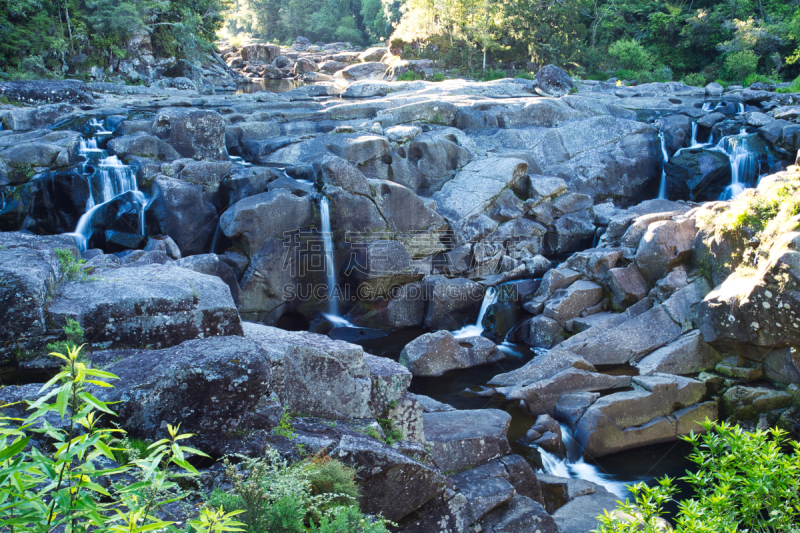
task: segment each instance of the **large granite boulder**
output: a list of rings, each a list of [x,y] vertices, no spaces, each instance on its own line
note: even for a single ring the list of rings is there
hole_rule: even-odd
[[[170,236],[180,249],[183,256],[206,253],[209,249],[218,223],[217,210],[205,197],[202,187],[178,179],[159,176],[154,180],[151,198],[147,205],[145,213],[145,221],[150,233]]]
[[[573,86],[572,80],[566,72],[554,65],[545,65],[535,74],[535,87],[537,91],[545,96],[557,97],[561,97],[569,94]]]
[[[57,81],[35,80],[21,80],[0,83],[0,95],[12,101],[30,105],[35,104],[57,103],[61,102],[89,104],[94,102],[92,91],[86,83],[78,80],[63,80]]]
[[[179,425],[184,432],[195,434],[194,445],[208,452],[218,454],[247,450],[252,444],[246,442],[248,432],[276,425],[280,420],[282,410],[279,405],[270,405],[269,397],[272,372],[269,358],[257,343],[242,337],[215,337],[188,341],[163,350],[141,350],[120,352],[121,360],[104,368],[121,378],[112,389],[104,389],[99,393],[104,401],[118,402],[115,407],[123,427],[133,435],[154,440],[166,436],[166,424]],[[99,353],[92,357],[114,360],[114,354]]]
[[[142,266],[135,265],[119,268],[108,267],[96,269],[88,280],[64,282],[58,285],[46,312],[47,321],[59,327],[63,326],[68,318],[78,321],[84,330],[86,338],[95,346],[109,348],[169,347],[191,339],[218,336],[242,335],[242,325],[229,288],[221,279],[167,264],[151,264]]]
[[[452,333],[445,331],[424,334],[405,346],[400,355],[400,363],[407,367],[414,376],[439,376],[448,371],[461,368],[468,368],[496,361],[505,357],[504,353],[496,347],[492,341],[480,336],[454,338]]]
[[[704,150],[685,150],[673,158],[665,165],[668,198],[675,200],[713,200],[718,198],[730,181],[730,162],[727,155],[722,153]]]
[[[511,419],[510,415],[502,411],[494,409],[465,411],[443,411],[424,414],[425,438],[431,448],[431,452],[438,466],[442,471],[456,473],[479,466],[491,460],[507,455],[510,451],[507,434]]]
[[[160,112],[156,117],[152,128],[155,135],[162,139],[168,140],[171,145],[182,157],[204,159],[227,159],[227,154],[225,140],[225,120],[218,112],[209,110],[170,108]]]

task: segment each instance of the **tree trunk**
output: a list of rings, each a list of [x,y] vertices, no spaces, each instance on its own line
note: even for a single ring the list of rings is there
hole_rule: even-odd
[[[73,40],[69,15],[68,6],[68,0],[65,0],[65,11],[68,29],[70,44],[70,48],[73,54],[74,54],[74,49]]]

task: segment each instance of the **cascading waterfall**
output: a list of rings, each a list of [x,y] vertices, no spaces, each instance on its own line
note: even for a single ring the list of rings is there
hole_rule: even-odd
[[[721,200],[728,200],[734,198],[743,192],[747,185],[758,180],[760,163],[758,154],[750,150],[748,144],[748,133],[743,127],[738,135],[724,136],[713,150],[726,154],[730,160],[731,168],[731,184],[723,192],[720,197]]]
[[[566,449],[566,457],[562,458],[538,448],[542,461],[544,473],[561,477],[582,479],[603,486],[612,493],[623,499],[629,497],[627,484],[613,479],[610,475],[602,473],[596,466],[585,462],[582,449],[573,436],[569,428],[565,424],[561,424],[562,439]]]
[[[659,132],[659,137],[661,142],[662,158],[662,173],[660,186],[658,199],[667,199],[666,165],[669,160],[669,156],[666,145],[666,140],[665,136],[663,132]]]
[[[334,328],[345,327],[357,327],[340,316],[337,295],[337,278],[334,260],[334,249],[332,228],[331,224],[329,200],[323,193],[319,197],[319,201],[325,259],[325,266],[329,312],[323,315],[334,325]]]
[[[484,317],[489,307],[497,302],[499,294],[499,291],[497,287],[486,287],[478,317],[476,323],[473,325],[468,325],[454,332],[453,333],[454,337],[459,338],[478,336],[482,334],[484,330],[482,323]]]
[[[147,198],[137,187],[136,177],[132,167],[124,164],[115,155],[109,156],[106,151],[99,148],[95,137],[81,140],[78,154],[83,156],[87,162],[84,166],[84,172],[89,168],[88,162],[96,159],[94,175],[89,176],[89,195],[86,212],[81,216],[73,233],[78,247],[82,251],[86,250],[94,229],[92,224],[95,213],[103,206],[119,196],[129,192],[133,192],[133,197],[139,205],[139,223],[137,229],[141,235],[145,236],[145,225],[144,214]],[[96,134],[111,134],[102,129],[104,125],[95,119],[89,124],[99,130]]]

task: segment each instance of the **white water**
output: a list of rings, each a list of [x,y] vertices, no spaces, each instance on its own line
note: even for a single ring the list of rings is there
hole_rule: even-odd
[[[465,326],[459,330],[453,332],[454,337],[459,338],[478,336],[482,334],[484,330],[482,323],[484,317],[490,306],[496,303],[499,295],[499,290],[495,287],[486,287],[482,303],[476,323],[473,325],[469,325]]]
[[[726,154],[730,160],[731,168],[731,184],[727,186],[721,195],[719,200],[728,200],[734,198],[743,192],[748,184],[757,180],[759,171],[759,157],[757,153],[750,151],[748,144],[748,134],[743,127],[738,135],[724,136],[713,150]]]
[[[122,163],[114,154],[99,160],[96,165],[97,169],[94,175],[89,177],[89,198],[87,202],[87,211],[80,217],[73,235],[80,251],[86,251],[90,239],[93,233],[92,218],[99,208],[121,195],[131,191],[139,206],[139,218],[138,231],[143,237],[145,233],[145,227],[144,213],[147,199],[143,193],[138,190],[135,174],[132,167]],[[105,154],[104,150],[98,148],[96,139],[92,138],[80,141],[79,153],[88,159],[89,154],[94,153]],[[99,179],[99,188],[93,188],[91,182],[95,179]],[[90,125],[97,127],[103,125],[95,120]]]
[[[562,439],[567,452],[565,459],[554,454],[538,449],[542,460],[544,473],[561,477],[582,479],[603,486],[612,493],[623,499],[629,497],[628,487],[626,483],[614,479],[611,475],[603,473],[594,465],[585,462],[582,449],[573,436],[569,428],[561,423]]]
[[[663,132],[659,132],[659,137],[661,141],[662,159],[662,173],[660,186],[658,199],[667,199],[666,165],[669,160],[668,152],[666,146],[666,141],[665,136]]]
[[[334,258],[334,249],[329,202],[328,198],[322,193],[319,199],[321,221],[325,258],[325,267],[327,280],[327,293],[329,308],[329,312],[324,315],[329,321],[333,323],[335,328],[342,327],[357,327],[346,320],[339,316],[339,308],[336,294],[337,280]]]

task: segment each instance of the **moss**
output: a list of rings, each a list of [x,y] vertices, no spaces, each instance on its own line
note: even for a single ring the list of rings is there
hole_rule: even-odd
[[[9,177],[12,182],[21,183],[29,181],[35,174],[34,166],[32,164],[13,162],[9,164],[11,170],[9,173]]]

